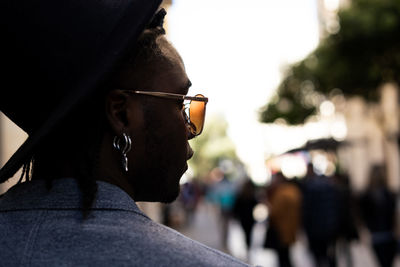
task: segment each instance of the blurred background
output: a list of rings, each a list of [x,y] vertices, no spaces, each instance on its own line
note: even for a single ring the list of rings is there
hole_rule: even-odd
[[[168,38],[180,52],[193,85],[189,94],[201,93],[209,97],[205,129],[202,135],[190,142],[195,152],[188,171],[181,180],[182,188],[180,198],[170,205],[140,203],[141,208],[155,220],[171,227],[194,239],[235,256],[253,265],[270,266],[400,266],[399,192],[400,186],[399,120],[400,44],[400,0],[187,0],[170,0],[163,3],[168,13],[166,23]],[[2,165],[26,138],[26,134],[1,115],[0,120],[0,161]],[[6,191],[16,180],[11,180],[0,187],[0,192]]]

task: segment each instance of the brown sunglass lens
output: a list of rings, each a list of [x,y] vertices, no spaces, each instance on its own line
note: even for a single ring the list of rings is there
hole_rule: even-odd
[[[205,113],[205,107],[206,103],[205,102],[192,100],[190,104],[190,120],[193,125],[194,123],[194,134],[199,135],[202,131],[204,123]],[[199,94],[200,95],[196,95],[196,97],[204,97],[203,95]]]

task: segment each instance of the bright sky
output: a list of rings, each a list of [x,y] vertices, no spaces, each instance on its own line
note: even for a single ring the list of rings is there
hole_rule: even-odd
[[[286,147],[294,146],[303,140],[295,140],[293,131],[284,133],[278,129],[258,122],[258,110],[265,104],[273,93],[280,81],[282,67],[303,58],[315,48],[319,41],[316,0],[200,0],[174,0],[168,15],[168,30],[169,38],[181,54],[193,85],[190,94],[201,93],[211,98],[207,107],[207,117],[216,113],[223,114],[229,123],[229,135],[235,144],[239,156],[247,166],[251,176],[256,179],[262,179],[266,176],[265,159],[267,154],[279,152]]]

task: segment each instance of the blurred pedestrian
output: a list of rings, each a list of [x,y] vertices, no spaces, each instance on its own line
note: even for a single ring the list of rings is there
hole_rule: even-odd
[[[239,220],[241,226],[245,234],[245,241],[248,249],[250,249],[252,239],[251,238],[253,227],[255,223],[255,218],[254,220],[253,212],[254,208],[258,203],[256,196],[256,187],[251,179],[247,178],[240,189],[236,197],[233,209],[233,213],[235,217]]]
[[[321,267],[330,266],[336,266],[336,253],[335,244],[340,232],[341,222],[341,197],[333,181],[324,175],[319,175],[314,172],[313,165],[310,163],[307,168],[307,174],[302,183],[303,197],[303,225],[308,241],[309,248],[315,260],[317,266]]]
[[[351,242],[359,239],[358,229],[357,228],[359,221],[356,215],[357,213],[357,208],[356,201],[354,197],[351,192],[349,184],[349,178],[347,174],[343,173],[336,173],[332,178],[337,188],[339,197],[338,207],[340,216],[339,221],[340,222],[338,235],[337,246],[337,252],[342,254],[348,267],[353,266],[353,260],[351,250]]]
[[[245,264],[228,255],[207,247],[153,221],[138,208],[134,201],[172,202],[179,195],[179,180],[187,168],[187,161],[193,155],[188,140],[202,133],[207,99],[201,95],[191,97],[186,95],[191,84],[188,78],[181,58],[173,46],[167,41],[162,23],[166,12],[162,9],[157,12],[161,0],[106,0],[98,1],[60,0],[3,0],[0,9],[0,22],[3,38],[0,51],[3,67],[1,75],[0,108],[8,117],[29,134],[28,138],[0,171],[0,182],[4,182],[23,165],[22,179],[29,180],[12,187],[0,200],[0,246],[2,266],[245,266]],[[192,101],[187,107],[185,100]]]
[[[224,251],[228,251],[228,237],[229,223],[232,217],[232,211],[235,200],[236,189],[234,183],[226,176],[222,170],[218,170],[221,179],[211,186],[208,191],[208,197],[215,203],[216,203],[219,210],[220,231],[221,233],[222,247]]]
[[[192,221],[196,210],[203,193],[202,188],[200,183],[201,182],[196,179],[193,180],[188,182],[187,182],[181,186],[181,193],[179,199],[180,202],[185,213],[185,218],[186,224],[190,224]]]
[[[269,224],[267,229],[264,247],[273,249],[277,252],[279,261],[279,266],[284,267],[291,267],[292,265],[289,251],[290,247],[296,241],[296,237],[300,227],[301,221],[301,210],[302,200],[301,191],[295,183],[289,181],[279,172],[274,177],[272,182],[267,189],[267,196],[269,211]]]
[[[372,246],[379,263],[383,267],[391,267],[393,264],[397,246],[396,238],[394,233],[395,229],[395,219],[396,201],[395,194],[388,189],[386,179],[386,173],[383,166],[373,166],[371,172],[369,185],[365,193],[361,197],[361,205],[362,217],[366,226],[370,230],[372,241]]]

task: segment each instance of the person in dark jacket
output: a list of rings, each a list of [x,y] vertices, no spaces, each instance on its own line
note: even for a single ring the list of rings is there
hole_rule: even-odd
[[[308,241],[309,248],[314,257],[317,266],[336,266],[336,251],[335,246],[337,238],[340,234],[341,220],[341,196],[339,191],[332,179],[328,177],[314,173],[312,163],[308,167],[308,172],[302,184],[303,196],[303,225]]]
[[[253,182],[248,178],[243,184],[236,197],[233,209],[234,216],[238,219],[245,234],[245,239],[248,250],[250,248],[252,239],[251,238],[252,232],[255,222],[253,214],[253,210],[255,206],[256,206],[258,202],[256,198],[256,187]]]
[[[370,231],[372,240],[372,246],[379,263],[383,267],[391,267],[393,263],[396,252],[397,244],[394,233],[395,227],[395,219],[396,201],[395,194],[388,189],[386,182],[386,175],[383,166],[373,166],[371,171],[369,187],[361,197],[361,207],[362,217],[366,227]]]
[[[11,188],[0,200],[0,236],[1,266],[245,266],[245,264],[227,255],[207,247],[149,219],[137,206],[135,201],[149,201],[170,202],[176,199],[180,189],[179,182],[193,153],[188,141],[202,132],[207,98],[201,95],[187,96],[191,84],[182,60],[175,48],[167,41],[162,24],[166,12],[162,9],[156,13],[161,0],[119,0],[87,1],[68,0],[56,1],[5,0],[1,2],[0,19],[4,41],[1,43],[2,63],[9,68],[3,72],[0,108],[6,115],[29,134],[29,138],[0,170],[0,182],[4,182],[23,165],[23,182]]]

